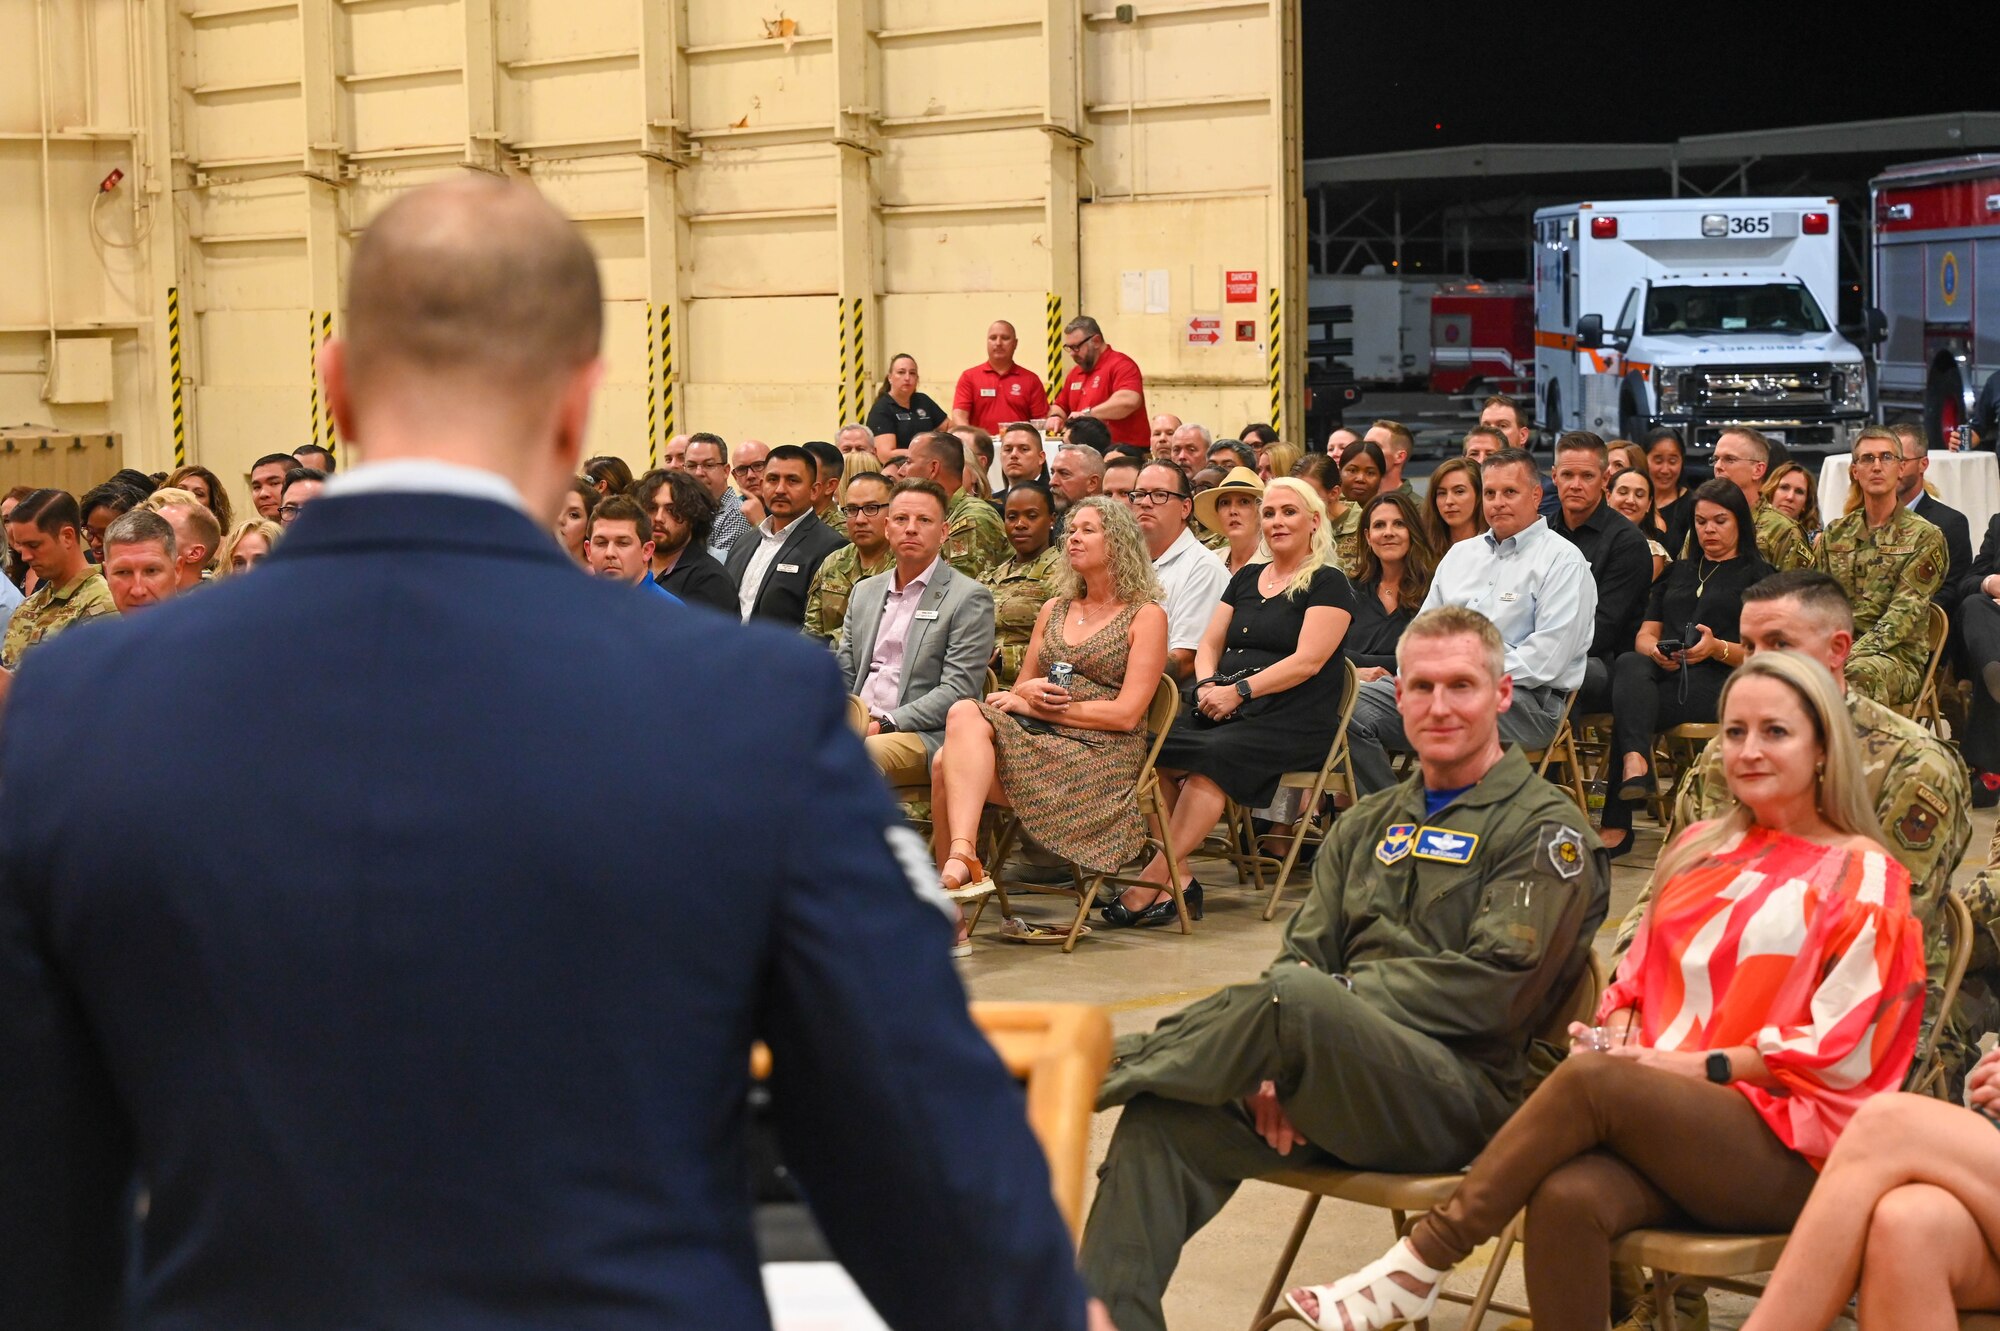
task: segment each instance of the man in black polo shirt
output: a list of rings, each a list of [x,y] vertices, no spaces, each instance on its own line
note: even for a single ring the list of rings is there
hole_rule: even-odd
[[[1652,577],[1652,559],[1646,539],[1636,526],[1607,505],[1608,450],[1595,433],[1580,431],[1563,434],[1556,443],[1554,479],[1560,509],[1550,527],[1580,549],[1589,565],[1598,591],[1594,630],[1584,679],[1575,711],[1581,715],[1609,710],[1611,667],[1619,654],[1633,650],[1636,633],[1645,616]]]

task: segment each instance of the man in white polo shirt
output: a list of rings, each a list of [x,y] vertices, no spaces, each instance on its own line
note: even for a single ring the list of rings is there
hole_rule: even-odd
[[[1182,681],[1190,676],[1197,648],[1229,581],[1228,568],[1214,552],[1207,550],[1188,528],[1192,494],[1187,474],[1176,462],[1156,461],[1145,465],[1129,497],[1163,591],[1163,605],[1169,620],[1168,671]]]

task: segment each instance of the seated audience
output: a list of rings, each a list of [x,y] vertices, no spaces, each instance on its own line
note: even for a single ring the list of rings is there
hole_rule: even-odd
[[[1671,561],[1665,542],[1665,533],[1654,510],[1652,482],[1648,471],[1643,468],[1627,468],[1616,473],[1611,479],[1607,495],[1607,504],[1636,526],[1645,539],[1652,561],[1652,579],[1657,581]]]
[[[1462,456],[1476,465],[1482,465],[1494,453],[1509,446],[1507,436],[1502,430],[1495,426],[1481,424],[1474,426],[1466,432],[1462,442]]]
[[[188,491],[163,486],[146,499],[145,507],[158,513],[170,523],[176,536],[180,589],[184,591],[199,586],[207,574],[221,541],[221,529],[215,517]]]
[[[1773,469],[1762,484],[1761,491],[1764,501],[1794,521],[1809,541],[1817,537],[1822,527],[1818,501],[1816,480],[1806,467],[1796,462],[1787,462]]]
[[[745,438],[728,452],[729,492],[738,498],[745,527],[756,527],[769,515],[763,501],[763,478],[771,449],[764,442]]]
[[[63,490],[39,489],[22,498],[8,516],[5,526],[7,540],[25,559],[40,585],[13,610],[0,645],[0,696],[4,702],[7,682],[29,650],[83,620],[117,612],[100,570],[90,563],[82,533],[82,517],[75,499]]]
[[[817,519],[809,507],[818,469],[812,455],[798,446],[784,445],[771,450],[763,471],[762,499],[769,516],[735,538],[724,567],[737,591],[737,610],[746,624],[753,616],[802,627],[809,584],[823,561],[846,542]],[[701,445],[691,445],[691,454]]]
[[[1329,507],[1337,566],[1351,576],[1358,569],[1362,542],[1361,517],[1367,503],[1384,490],[1382,478],[1387,465],[1382,447],[1371,440],[1365,439],[1351,445],[1339,459],[1338,481],[1341,505],[1337,513]]]
[[[994,438],[984,430],[974,426],[952,427],[949,433],[959,440],[965,451],[966,461],[964,483],[965,488],[977,497],[990,503],[993,499],[990,477],[995,457]]]
[[[1753,512],[1757,525],[1759,553],[1765,562],[1781,572],[1811,566],[1812,560],[1811,544],[1794,521],[1763,500],[1761,486],[1771,455],[1771,443],[1761,432],[1746,426],[1725,427],[1715,445],[1712,461],[1714,476],[1738,484]],[[1693,552],[1691,536],[1673,548],[1676,558],[1690,557]]]
[[[295,466],[285,474],[278,515],[281,525],[288,526],[296,519],[305,506],[318,496],[324,488],[326,475],[314,469]]]
[[[233,508],[227,490],[213,471],[201,465],[187,465],[170,472],[161,488],[177,488],[187,491],[214,516],[221,530],[228,532],[234,525]]]
[[[1607,768],[1615,777],[1607,791],[1603,817],[1603,845],[1614,860],[1631,850],[1631,808],[1653,795],[1652,752],[1655,735],[1685,723],[1714,723],[1718,698],[1732,670],[1745,656],[1739,624],[1744,591],[1773,572],[1757,554],[1753,519],[1738,487],[1727,481],[1710,480],[1696,490],[1693,532],[1698,552],[1695,558],[1676,562],[1666,577],[1653,585],[1634,647],[1616,660],[1612,690],[1612,744]]]
[[[275,522],[280,521],[279,511],[287,475],[299,465],[291,455],[278,453],[263,456],[254,463],[250,473],[250,486],[256,516]]]
[[[90,562],[100,564],[103,560],[103,536],[112,521],[142,504],[147,495],[113,479],[100,484],[85,492],[79,502],[83,518],[83,527]]]
[[[1293,475],[1304,452],[1297,444],[1281,441],[1270,445],[1259,452],[1256,472],[1259,478],[1267,482],[1275,477]]]
[[[1208,428],[1198,423],[1188,422],[1176,431],[1170,443],[1169,459],[1182,468],[1184,473],[1190,473],[1205,464],[1214,436]]]
[[[909,478],[933,480],[947,495],[948,514],[943,557],[967,577],[975,580],[993,565],[1005,559],[1009,550],[1001,520],[990,504],[964,487],[965,449],[958,439],[949,433],[932,432],[917,435],[911,442]]]
[[[1406,628],[1423,606],[1439,559],[1428,538],[1417,504],[1405,493],[1391,492],[1376,496],[1363,511],[1364,540],[1359,571],[1354,584],[1356,606],[1343,646],[1346,658],[1362,682],[1393,675],[1397,646]]]
[[[1601,713],[1609,704],[1612,667],[1619,656],[1632,650],[1653,574],[1650,552],[1637,527],[1605,502],[1607,470],[1605,445],[1589,432],[1571,432],[1559,437],[1555,447],[1555,480],[1559,507],[1550,529],[1574,544],[1588,562],[1596,588],[1594,629],[1576,708],[1579,714]]]
[[[330,448],[315,444],[307,444],[294,449],[292,455],[298,465],[318,470],[327,476],[332,476],[336,470],[336,462],[333,452]],[[172,483],[170,477],[163,485]]]
[[[1003,485],[1009,487],[1027,480],[1048,480],[1048,473],[1043,440],[1039,426],[1031,422],[1017,422],[1008,425],[1003,429],[998,442],[999,458]]]
[[[1610,1245],[1632,1228],[1694,1225],[1737,1232],[1780,1233],[1795,1223],[1834,1144],[1869,1096],[1896,1089],[1911,1062],[1921,1022],[1922,934],[1910,912],[1908,875],[1884,850],[1865,792],[1861,760],[1834,682],[1819,663],[1792,653],[1759,655],[1731,678],[1721,701],[1736,813],[1689,828],[1657,866],[1657,904],[1598,1007],[1597,1028],[1573,1024],[1573,1037],[1603,1044],[1574,1051],[1495,1134],[1446,1203],[1428,1212],[1385,1256],[1339,1283],[1290,1291],[1286,1300],[1315,1327],[1376,1328],[1429,1315],[1445,1274],[1527,1209],[1523,1248],[1530,1308],[1537,1331],[1603,1331],[1610,1299]]]
[[[1587,561],[1574,545],[1552,532],[1538,511],[1542,480],[1533,458],[1521,450],[1507,449],[1493,455],[1481,470],[1484,512],[1491,528],[1478,538],[1453,545],[1441,558],[1424,608],[1457,605],[1477,610],[1491,621],[1505,643],[1511,702],[1499,721],[1501,739],[1534,751],[1545,748],[1555,737],[1569,692],[1581,686],[1595,624],[1597,590]],[[1354,771],[1361,794],[1393,785],[1387,751],[1411,749],[1395,704],[1396,680],[1382,679],[1362,684],[1349,731]]]
[[[1080,1267],[1119,1328],[1160,1331],[1161,1299],[1185,1242],[1224,1206],[1240,1182],[1295,1165],[1425,1173],[1462,1167],[1516,1109],[1538,1061],[1533,1037],[1564,1008],[1587,964],[1593,935],[1607,908],[1609,873],[1566,797],[1500,744],[1495,718],[1509,705],[1501,644],[1491,625],[1474,612],[1449,607],[1419,615],[1403,637],[1400,705],[1417,747],[1419,771],[1394,792],[1360,804],[1335,821],[1313,865],[1311,888],[1261,979],[1232,985],[1161,1021],[1152,1032],[1120,1036],[1097,1107],[1122,1106],[1082,1240]]]
[[[1184,471],[1175,462],[1148,463],[1131,495],[1136,519],[1143,534],[1161,589],[1161,601],[1169,620],[1168,672],[1178,679],[1187,678],[1216,607],[1231,579],[1221,558],[1201,544],[1187,524],[1192,514],[1192,491]]]
[[[1941,586],[1949,561],[1942,532],[1898,501],[1898,472],[1902,459],[1900,442],[1891,430],[1872,426],[1860,431],[1853,446],[1853,481],[1863,500],[1860,508],[1829,523],[1813,546],[1813,564],[1839,581],[1853,605],[1857,637],[1845,667],[1847,685],[1889,707],[1905,707],[1917,698],[1928,660],[1931,601]]]
[[[849,543],[827,555],[810,583],[802,627],[805,634],[837,647],[854,587],[864,579],[883,573],[894,567],[895,558],[889,540],[888,513],[894,484],[884,473],[858,473],[847,483],[842,502]]]
[[[1337,729],[1343,680],[1342,643],[1355,612],[1355,594],[1346,576],[1333,563],[1330,531],[1323,508],[1308,485],[1289,477],[1268,484],[1261,505],[1265,558],[1230,577],[1201,637],[1185,706],[1157,758],[1173,813],[1167,833],[1191,915],[1201,917],[1203,889],[1192,877],[1188,858],[1215,826],[1228,799],[1248,809],[1270,805],[1284,772],[1314,768],[1323,761]],[[1131,887],[1102,913],[1112,926],[1152,927],[1178,920],[1167,885],[1167,860],[1156,854],[1140,873],[1152,886]]]
[[[174,528],[156,511],[143,507],[118,517],[106,531],[104,576],[114,605],[120,614],[151,606],[179,593],[179,569]]]
[[[1329,432],[1324,451],[1325,455],[1337,458],[1353,443],[1361,438],[1360,433],[1346,426],[1336,426]]]
[[[600,497],[627,493],[634,479],[630,466],[621,458],[609,455],[601,455],[589,459],[583,464],[582,473],[598,491]]]
[[[1499,430],[1505,447],[1526,450],[1533,432],[1528,409],[1522,403],[1507,395],[1495,394],[1483,400],[1477,424]]]
[[[1202,526],[1218,535],[1223,543],[1214,549],[1223,558],[1226,572],[1232,576],[1258,557],[1262,542],[1260,507],[1265,484],[1255,472],[1239,467],[1194,495],[1192,510]]]
[[[1011,687],[1018,676],[1041,609],[1056,593],[1056,583],[1062,563],[1062,548],[1053,543],[1054,507],[1048,486],[1027,479],[1012,486],[1004,496],[1003,518],[1013,555],[987,571],[980,580],[993,597],[995,609],[995,644],[991,665],[1002,688]]]
[[[1890,427],[1899,442],[1902,460],[1899,466],[1898,501],[1919,517],[1932,523],[1944,536],[1948,559],[1944,585],[1933,599],[1949,616],[1957,606],[1949,593],[1965,575],[1972,558],[1969,525],[1966,516],[1931,493],[1925,479],[1929,465],[1927,436],[1922,424],[1905,422]]]
[[[650,563],[654,542],[651,522],[639,502],[628,494],[618,493],[607,496],[593,507],[589,525],[590,572],[601,578],[635,587],[662,600],[677,603],[679,599],[656,583],[650,575]]]
[[[258,516],[241,521],[222,541],[216,561],[216,577],[220,578],[247,572],[271,553],[283,531],[278,523]]]
[[[850,598],[836,653],[848,690],[864,704],[869,718],[864,742],[871,758],[893,789],[927,785],[933,756],[943,743],[946,717],[955,703],[980,697],[994,638],[994,608],[991,593],[940,556],[946,539],[948,502],[940,485],[910,479],[897,485],[890,502],[886,526],[894,563],[889,571],[860,580]]]
[[[1149,424],[1149,448],[1147,457],[1140,461],[1155,459],[1171,460],[1171,438],[1183,423],[1179,418],[1168,413],[1151,416]]]
[[[1680,436],[1673,427],[1661,426],[1648,431],[1644,440],[1648,474],[1653,486],[1656,518],[1666,532],[1665,544],[1669,553],[1677,559],[1685,544],[1692,520],[1694,482],[1685,477],[1685,452]]]
[[[845,485],[856,476],[862,474],[880,475],[882,471],[881,463],[872,451],[844,452],[835,500],[844,502]]]
[[[1783,1254],[1743,1331],[1821,1331],[1844,1313],[1848,1299],[1854,1297],[1859,1331],[1955,1331],[1959,1311],[2000,1310],[2000,1262],[1993,1234],[1993,1192],[2000,1162],[2000,1048],[1987,1055],[1971,1078],[1970,1108],[1914,1094],[1880,1094],[1862,1105],[1833,1149],[1793,1228]]]
[[[1237,437],[1255,451],[1260,451],[1280,442],[1280,435],[1270,424],[1259,422],[1244,425],[1238,432]]]
[[[554,534],[559,545],[579,564],[587,567],[588,518],[591,509],[601,496],[593,483],[580,475],[572,483],[554,525]]]
[[[1117,502],[1129,512],[1135,508],[1131,496],[1147,463],[1124,453],[1115,452],[1106,457],[1102,493]]]
[[[1961,642],[1961,662],[1965,678],[1972,682],[1972,702],[1967,732],[1961,739],[1964,755],[1974,772],[1973,798],[1985,808],[2000,800],[2000,513],[1990,519],[1978,554],[1954,590],[1954,623]]]
[[[1168,624],[1144,539],[1130,511],[1106,496],[1080,500],[1069,525],[1055,597],[1043,607],[1014,685],[979,702],[960,702],[948,714],[945,742],[932,766],[932,806],[941,886],[958,902],[992,891],[992,880],[977,856],[976,838],[987,803],[1014,808],[1024,836],[1086,872],[1114,872],[1142,850],[1147,832],[1135,799],[1136,779],[1148,750],[1145,720],[1166,666]],[[1069,666],[1069,683],[1060,688],[1048,678],[1051,666]],[[957,948],[967,948],[962,914]]]
[[[1481,463],[1468,456],[1445,460],[1429,476],[1424,503],[1425,529],[1428,541],[1441,558],[1444,551],[1461,541],[1470,540],[1487,530],[1482,501]]]
[[[726,613],[738,613],[737,590],[721,564],[707,550],[715,507],[704,486],[686,471],[653,470],[634,482],[632,495],[649,519],[653,544],[648,574],[656,584],[684,603],[704,605]]]
[[[1289,474],[1306,482],[1320,499],[1331,519],[1337,520],[1346,503],[1341,495],[1339,453],[1311,453],[1303,456],[1295,463]]]
[[[1646,470],[1646,456],[1643,448],[1631,440],[1616,439],[1606,441],[1608,474],[1614,477],[1628,470]]]
[[[0,608],[10,614],[13,607],[18,605],[25,595],[35,589],[34,580],[26,562],[11,542],[0,541],[0,546],[4,546],[6,588],[0,588]],[[8,516],[23,498],[34,492],[35,487],[18,485],[8,489],[4,496],[0,496],[0,529],[4,529]]]
[[[1110,427],[1102,420],[1089,416],[1070,418],[1065,424],[1060,437],[1065,444],[1089,448],[1108,458],[1115,447]],[[1149,460],[1136,449],[1128,448],[1128,452],[1142,461]]]
[[[1390,420],[1377,420],[1363,436],[1364,440],[1374,444],[1379,450],[1382,461],[1381,475],[1377,482],[1377,492],[1400,489],[1414,497],[1414,491],[1402,475],[1413,447],[1413,434],[1405,424]],[[1343,453],[1343,470],[1349,454]],[[1372,493],[1360,502],[1373,498]]]

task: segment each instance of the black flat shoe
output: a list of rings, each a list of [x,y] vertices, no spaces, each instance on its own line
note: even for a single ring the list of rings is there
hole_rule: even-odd
[[[1623,857],[1632,851],[1636,839],[1632,834],[1628,833],[1624,841],[1615,846],[1606,846],[1605,851],[1608,861],[1615,861]]]
[[[1172,895],[1163,895],[1153,904],[1135,911],[1119,900],[1102,908],[1101,917],[1109,926],[1124,928],[1128,927],[1151,928],[1178,922],[1178,915]],[[1190,917],[1196,921],[1202,918],[1202,889],[1198,881],[1191,881],[1183,894],[1188,906]]]
[[[1657,793],[1653,771],[1649,763],[1646,770],[1639,775],[1622,780],[1617,787],[1616,796],[1620,801],[1627,803],[1642,803],[1650,799]]]

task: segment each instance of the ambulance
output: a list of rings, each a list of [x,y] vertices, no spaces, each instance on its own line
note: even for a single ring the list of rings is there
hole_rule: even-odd
[[[1678,428],[1690,452],[1706,452],[1728,425],[1750,425],[1797,453],[1846,451],[1871,411],[1869,379],[1862,352],[1836,330],[1839,219],[1835,201],[1823,197],[1759,198],[1743,197],[1575,203],[1538,210],[1534,219],[1537,418],[1545,432],[1581,430],[1636,440],[1656,424]]]

